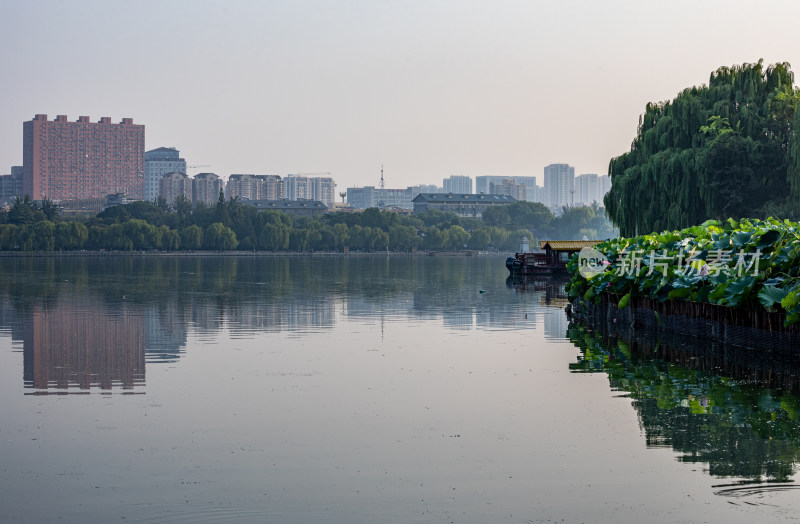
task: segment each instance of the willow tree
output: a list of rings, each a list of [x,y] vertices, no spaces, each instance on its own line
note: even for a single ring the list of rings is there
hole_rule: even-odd
[[[794,87],[794,77],[787,62],[765,67],[760,59],[756,64],[720,68],[711,74],[708,86],[686,88],[672,101],[647,104],[630,151],[610,160],[609,172],[613,186],[604,201],[609,216],[624,236],[668,229],[677,229],[700,223],[710,218],[721,219],[747,216],[758,217],[772,205],[785,202],[791,190],[800,201],[800,142],[797,113],[800,91]]]

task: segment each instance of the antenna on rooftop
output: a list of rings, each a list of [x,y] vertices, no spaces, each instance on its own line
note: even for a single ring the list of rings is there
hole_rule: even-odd
[[[380,189],[384,189],[385,188],[384,173],[383,165],[382,163],[381,169],[380,188]]]
[[[345,192],[339,192],[339,195],[342,199],[342,203],[344,203],[344,200],[347,193]]]

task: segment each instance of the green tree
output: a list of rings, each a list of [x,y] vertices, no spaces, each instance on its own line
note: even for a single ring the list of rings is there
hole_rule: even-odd
[[[415,227],[398,224],[391,226],[388,231],[389,245],[390,249],[397,251],[410,251],[417,246],[418,240],[417,231]]]
[[[332,229],[334,237],[334,249],[338,251],[342,251],[347,244],[348,240],[348,228],[346,224],[342,223],[333,224]]]
[[[280,224],[268,224],[263,225],[259,233],[257,245],[259,249],[274,251],[284,251],[288,249],[289,245],[289,240],[290,228]]]
[[[98,237],[99,240],[102,239],[99,247],[111,249],[115,250],[130,251],[134,249],[134,240],[129,235],[131,227],[130,225],[127,229],[121,224],[113,224],[104,228],[102,237]],[[92,231],[90,227],[90,236]]]
[[[596,212],[590,207],[567,207],[563,208],[561,215],[553,220],[551,224],[551,230],[553,234],[552,239],[562,239],[566,240],[573,239],[580,239],[579,230],[590,227],[595,218]]]
[[[139,219],[132,219],[124,223],[111,227],[120,227],[115,232],[122,237],[122,245],[127,249],[148,250],[153,249],[157,249],[161,247],[161,231],[155,226]]]
[[[55,244],[55,224],[52,222],[47,220],[43,220],[31,225],[24,226],[29,229],[28,235],[29,233],[30,250],[43,251],[53,251]]]
[[[424,227],[435,226],[441,230],[454,225],[461,225],[461,221],[458,215],[452,212],[444,212],[436,210],[429,210],[427,213],[417,216],[423,223]]]
[[[377,208],[368,208],[361,213],[361,223],[362,227],[368,227],[379,228],[387,232],[393,225],[399,224],[400,220],[398,215],[395,213],[381,210]]]
[[[88,239],[88,230],[86,226],[79,222],[70,221],[68,222],[59,222],[56,224],[55,237],[55,249],[60,250],[75,250],[80,249],[84,246]]]
[[[766,67],[760,62],[720,68],[710,75],[709,85],[685,89],[672,101],[647,104],[630,151],[611,160],[609,167],[612,187],[604,200],[608,215],[624,236],[633,236],[639,233],[682,228],[712,219],[758,215],[772,203],[785,201],[790,188],[800,194],[793,147],[797,144],[796,112],[800,94],[793,86],[794,77],[786,62]]]
[[[470,238],[470,234],[460,226],[451,226],[447,231],[447,243],[446,247],[449,249],[460,250],[465,248]]]
[[[303,227],[295,227],[289,230],[289,243],[288,250],[296,252],[303,252],[307,250],[308,246],[308,230]]]
[[[176,215],[176,227],[183,228],[190,222],[192,213],[192,202],[184,195],[180,195],[175,198],[172,207]]]
[[[491,242],[490,228],[482,227],[481,228],[474,230],[471,234],[467,245],[469,249],[478,250],[483,250],[488,248]]]
[[[203,238],[204,232],[202,228],[196,225],[192,225],[181,229],[180,231],[181,245],[183,249],[194,250],[201,249],[203,245]]]
[[[389,245],[389,237],[387,233],[381,229],[376,227],[377,228],[366,228],[369,240],[369,249],[374,251],[377,250],[382,251],[387,249]]]
[[[29,195],[25,195],[23,198],[15,197],[8,213],[7,222],[10,224],[20,225],[31,224],[44,219],[44,215],[39,209],[35,202],[31,200]]]
[[[444,247],[447,237],[446,231],[443,231],[434,226],[432,226],[425,229],[423,233],[424,235],[421,243],[423,248],[429,250],[434,250],[441,249]]]
[[[545,232],[555,217],[552,212],[544,204],[537,202],[530,202],[520,201],[504,206],[492,206],[495,208],[502,208],[509,215],[509,225],[518,228],[524,228],[539,232]],[[490,225],[499,225],[497,224],[487,224]]]
[[[159,227],[161,239],[161,247],[165,250],[170,251],[174,251],[179,249],[181,242],[181,238],[179,232],[170,228],[165,225]]]
[[[222,251],[234,249],[239,245],[235,234],[232,229],[219,222],[215,222],[207,228],[204,235],[206,248]]]
[[[483,223],[489,226],[503,227],[511,224],[511,218],[506,205],[497,205],[495,206],[489,206],[483,211],[482,216]]]
[[[209,206],[202,202],[200,202],[194,209],[191,218],[191,224],[196,225],[205,230],[210,225],[215,222],[216,206]]]
[[[220,223],[226,226],[230,226],[231,220],[228,208],[228,203],[226,202],[224,194],[222,190],[220,191],[214,214],[215,222]]]
[[[45,219],[51,222],[56,222],[59,220],[61,213],[61,208],[56,203],[49,199],[45,197],[43,198],[39,207],[44,216]]]
[[[18,232],[19,226],[12,224],[4,224],[0,226],[0,249],[7,251],[15,250],[19,249],[18,240]]]
[[[156,197],[154,202],[155,206],[163,213],[168,213],[170,209],[169,204],[163,196],[160,195]]]
[[[247,205],[243,205],[236,197],[228,202],[228,212],[231,222],[230,226],[239,240],[239,248],[248,250],[256,248],[257,234],[256,229],[260,222],[258,215],[258,211],[255,207]]]

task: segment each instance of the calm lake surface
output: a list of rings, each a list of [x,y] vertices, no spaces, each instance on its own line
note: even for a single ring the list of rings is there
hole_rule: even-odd
[[[335,522],[787,522],[800,516],[800,491],[795,479],[800,457],[800,401],[795,387],[800,368],[795,355],[768,355],[679,341],[629,341],[569,324],[564,312],[565,298],[560,282],[508,282],[503,257],[303,257],[3,258],[0,267],[0,522]]]

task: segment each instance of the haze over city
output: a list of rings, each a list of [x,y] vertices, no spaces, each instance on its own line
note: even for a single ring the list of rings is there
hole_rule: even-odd
[[[5,78],[0,105],[0,175],[22,162],[22,123],[38,113],[67,115],[71,121],[88,114],[93,122],[107,116],[117,122],[126,117],[146,126],[146,149],[176,146],[188,163],[226,177],[233,173],[331,173],[339,187],[377,185],[383,164],[388,188],[437,183],[451,175],[538,176],[547,163],[570,163],[577,173],[606,173],[609,159],[628,150],[646,102],[670,99],[687,86],[703,84],[717,67],[764,59],[765,63],[796,62],[798,50],[796,27],[800,4],[790,1],[769,2],[769,18],[754,17],[753,2],[475,2],[242,2],[1,1],[0,6],[0,66]]]

